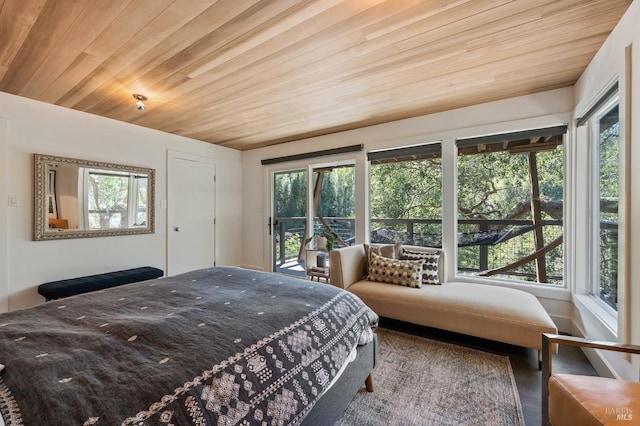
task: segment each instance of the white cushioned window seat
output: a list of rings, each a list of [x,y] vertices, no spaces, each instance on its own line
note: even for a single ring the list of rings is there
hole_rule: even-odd
[[[445,282],[440,285],[423,285],[419,288],[415,288],[373,281],[364,278],[367,272],[368,260],[364,245],[356,245],[331,251],[330,283],[346,289],[357,295],[380,316],[459,333],[539,350],[542,348],[542,333],[557,333],[557,327],[537,298],[532,294],[516,289],[482,284],[458,282]],[[410,246],[411,250],[432,252],[436,249]],[[444,253],[439,260],[442,265]]]

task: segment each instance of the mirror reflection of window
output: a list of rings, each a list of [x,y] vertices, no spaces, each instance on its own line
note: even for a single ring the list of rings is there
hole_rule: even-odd
[[[133,205],[137,207],[134,212],[134,217],[132,221],[133,226],[146,226],[148,221],[147,219],[148,191],[148,178],[145,176],[134,176],[134,190],[130,192],[136,196]]]
[[[46,210],[47,211],[49,219],[58,219],[56,192],[55,186],[56,184],[56,170],[48,170],[47,193],[46,199],[47,203]]]
[[[83,202],[88,229],[124,229],[134,226],[141,226],[137,221],[137,213],[139,209],[140,190],[137,176],[125,173],[89,169],[85,169],[85,201]],[[133,205],[134,209],[129,208]]]

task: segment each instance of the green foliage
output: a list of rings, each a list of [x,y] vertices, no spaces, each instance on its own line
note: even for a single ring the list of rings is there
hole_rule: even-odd
[[[461,219],[467,218],[472,219],[500,219],[519,201],[528,197],[529,189],[526,157],[522,155],[510,156],[508,152],[498,152],[476,155],[467,155],[458,157],[458,205]]]
[[[372,218],[414,218],[441,219],[442,213],[442,159],[425,160],[375,165],[370,168],[370,210]]]
[[[317,211],[324,217],[355,217],[355,178],[354,167],[340,167],[329,171],[325,171],[321,191],[321,195]],[[307,200],[306,171],[276,173],[274,187],[276,217],[305,217]],[[314,184],[318,176],[318,171],[314,175]]]
[[[306,214],[306,171],[296,171],[292,172],[276,173],[274,181],[275,213],[277,218],[282,217],[304,217]]]
[[[458,205],[461,219],[466,218],[500,219],[506,217],[507,213],[519,203],[529,199],[530,195],[529,168],[526,154],[513,155],[506,151],[460,156],[458,160]],[[541,200],[563,201],[563,151],[561,146],[552,151],[540,152],[536,154],[539,186]],[[520,218],[532,218],[529,214]]]
[[[120,227],[126,226],[127,208],[128,202],[129,176],[108,175],[89,173],[88,178],[88,206],[89,210],[94,212],[89,217],[100,223],[90,224],[90,228],[94,229],[105,229],[112,228],[111,220],[112,216],[118,215],[120,220]]]
[[[458,197],[459,219],[532,219],[529,207],[521,211],[516,208],[524,202],[529,203],[531,191],[528,154],[511,155],[507,150],[473,155],[459,156],[458,161]],[[562,145],[554,150],[536,153],[540,199],[561,202],[563,198],[564,166]],[[488,269],[495,269],[514,262],[533,253],[536,249],[532,231],[505,242],[487,247]],[[546,254],[548,282],[561,284],[564,270],[562,245]],[[459,269],[480,270],[480,247],[460,247],[458,251]],[[535,281],[535,263],[531,262],[502,275],[502,278]],[[545,245],[562,235],[562,226],[545,226],[543,232]],[[481,230],[475,225],[459,225],[459,232],[476,232]],[[552,219],[543,210],[542,219]]]
[[[288,234],[285,240],[285,257],[289,258],[290,257],[297,256],[300,245],[300,238],[299,234]]]
[[[93,210],[107,209],[116,210],[126,210],[127,206],[127,200],[129,176],[115,176],[94,174],[89,173],[89,208]]]
[[[619,135],[619,123],[615,124],[601,132],[599,144],[599,188],[600,198],[618,199],[619,195],[619,145],[618,141]],[[618,222],[618,214],[616,210],[616,213],[601,212],[600,220],[604,221]]]
[[[318,213],[324,217],[355,217],[355,169],[352,165],[351,167],[342,167],[334,169],[329,172],[324,172],[324,176],[321,191],[321,195],[318,207]],[[314,183],[318,175],[317,171],[314,175]]]
[[[617,310],[618,292],[618,230],[617,226],[619,219],[617,205],[614,210],[600,211],[600,232],[599,253],[600,269],[599,284],[600,288],[598,296],[613,308]],[[599,163],[599,183],[598,187],[601,200],[614,201],[616,205],[619,197],[619,130],[618,109],[616,107],[601,119],[600,125],[605,128],[600,128],[599,151],[598,159]]]
[[[307,203],[306,171],[276,173],[274,181],[274,190],[276,219],[283,224],[285,235],[285,258],[290,259],[297,256],[300,249],[301,242],[305,237],[305,222]],[[318,207],[318,211],[321,216],[329,218],[355,218],[355,168],[351,166],[316,171],[313,175],[314,185],[319,175],[324,174]],[[329,234],[322,224],[317,223],[313,234],[324,235],[328,238],[328,245],[333,245],[336,238],[335,234]],[[342,238],[352,237],[351,228],[348,223],[339,229],[337,224],[331,223],[336,227],[336,231],[342,231]],[[280,246],[276,243],[276,258],[280,259]],[[277,234],[276,238],[278,242],[281,237]],[[289,220],[285,218],[297,218],[297,220]]]
[[[564,170],[563,149],[560,147],[555,150],[537,153],[537,159],[539,174],[539,182],[540,192],[546,199],[553,200],[562,201],[564,197],[564,188],[563,184],[564,178]]]

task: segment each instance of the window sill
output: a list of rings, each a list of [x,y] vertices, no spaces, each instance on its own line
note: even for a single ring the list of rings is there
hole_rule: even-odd
[[[481,284],[498,286],[516,289],[528,292],[539,298],[543,298],[555,300],[570,301],[572,300],[570,291],[564,286],[557,286],[541,284],[536,284],[525,282],[514,282],[506,280],[487,278],[475,277],[467,275],[459,274],[448,280],[449,281],[460,282],[465,282]]]
[[[617,334],[618,322],[617,317],[599,304],[593,296],[584,294],[576,294],[574,297],[574,303],[576,307],[582,314],[588,314],[591,320],[589,323],[594,323],[598,325],[598,336],[593,336],[592,330],[584,330],[589,338],[603,339],[617,341],[618,333]]]

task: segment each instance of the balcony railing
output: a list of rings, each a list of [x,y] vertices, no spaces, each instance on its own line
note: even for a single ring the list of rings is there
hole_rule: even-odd
[[[514,262],[531,253],[534,247],[532,233],[527,231],[526,227],[532,227],[531,220],[458,220],[460,248],[458,246],[459,272],[474,274]],[[442,225],[440,220],[432,219],[406,219],[372,218],[371,223],[371,243],[399,243],[441,247]],[[277,218],[276,237],[275,263],[280,265],[297,258],[306,234],[306,218],[302,217]],[[613,261],[617,255],[616,249],[603,249],[601,256],[604,268],[601,275],[601,297],[609,303],[617,302],[617,263]],[[547,279],[549,283],[562,284],[564,265],[561,246],[547,254]],[[325,217],[332,229],[348,244],[352,244],[355,239],[355,218]],[[542,222],[542,226],[545,231],[545,241],[551,241],[562,234],[562,220],[547,220]],[[532,281],[536,281],[536,273],[533,265],[528,264],[503,274],[505,276]],[[525,228],[522,233],[514,236],[508,235],[502,240],[490,244],[479,237],[492,232],[505,232],[519,228]],[[617,239],[617,223],[603,223],[601,225],[601,237],[605,240]],[[317,220],[313,230],[318,234],[326,230]],[[613,247],[610,243],[602,247]]]

